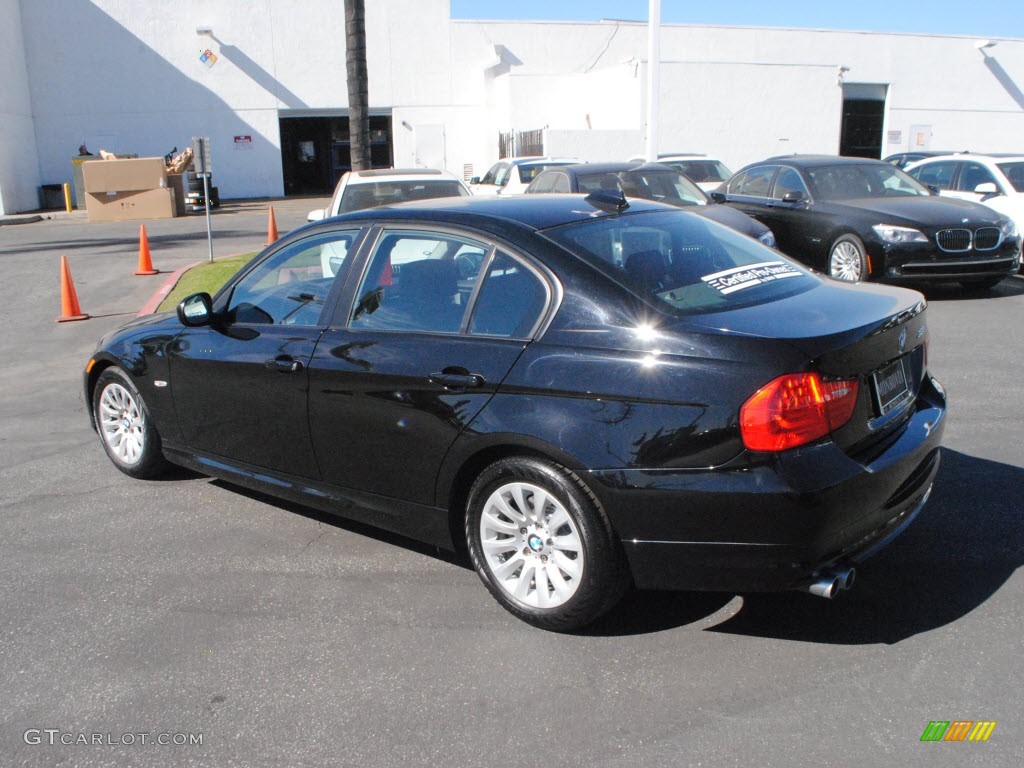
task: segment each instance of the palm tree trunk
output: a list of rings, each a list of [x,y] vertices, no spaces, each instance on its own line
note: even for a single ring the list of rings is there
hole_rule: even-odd
[[[344,0],[346,37],[346,65],[349,111],[349,123],[351,166],[353,170],[365,170],[370,168],[369,143],[368,78],[366,55],[365,13],[364,0]]]

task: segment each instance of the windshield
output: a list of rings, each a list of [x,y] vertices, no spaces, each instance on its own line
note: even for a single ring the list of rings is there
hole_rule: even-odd
[[[1008,162],[997,164],[999,168],[1004,174],[1016,192],[1024,193],[1024,162]]]
[[[409,181],[387,181],[350,185],[345,190],[339,206],[339,214],[395,203],[444,197],[463,196],[467,193],[459,182],[451,180],[411,180]]]
[[[507,181],[510,167],[508,163],[500,162],[493,165],[480,180],[478,184],[485,185],[494,185],[503,186]]]
[[[804,172],[813,187],[812,192],[817,200],[832,201],[866,198],[912,196],[929,196],[931,191],[901,170],[890,164],[879,162],[875,163],[829,165],[809,169]]]
[[[665,170],[636,170],[611,173],[589,174],[578,174],[579,191],[587,193],[601,189],[619,189],[627,196],[643,198],[678,206],[697,205],[706,205],[709,199],[705,193],[691,181],[678,172]]]
[[[707,313],[767,303],[808,290],[818,284],[818,279],[807,270],[771,249],[732,230],[685,212],[665,211],[601,217],[545,230],[542,234],[638,294],[677,314]]]

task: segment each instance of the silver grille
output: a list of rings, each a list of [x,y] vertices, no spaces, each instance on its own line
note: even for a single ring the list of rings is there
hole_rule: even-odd
[[[966,229],[949,229],[937,232],[936,239],[939,248],[948,252],[964,252],[970,250],[972,239],[970,230]]]
[[[995,227],[987,227],[983,228],[979,228],[975,233],[974,241],[976,250],[983,251],[994,250],[1000,245],[1001,239],[1001,232],[999,228]]]

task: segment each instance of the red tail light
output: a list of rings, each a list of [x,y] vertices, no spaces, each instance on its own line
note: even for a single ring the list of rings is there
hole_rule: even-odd
[[[843,426],[851,417],[856,404],[858,389],[858,380],[823,381],[817,373],[784,375],[774,380],[750,397],[740,410],[740,425],[743,441],[748,449],[759,451],[782,451],[812,442]]]

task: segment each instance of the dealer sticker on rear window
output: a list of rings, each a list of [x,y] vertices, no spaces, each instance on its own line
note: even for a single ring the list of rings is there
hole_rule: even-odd
[[[748,288],[782,279],[800,276],[801,272],[790,265],[779,261],[772,261],[732,268],[702,277],[702,281],[724,294],[730,294]]]

